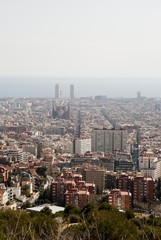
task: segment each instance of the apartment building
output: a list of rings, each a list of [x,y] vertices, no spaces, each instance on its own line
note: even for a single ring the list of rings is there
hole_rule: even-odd
[[[117,174],[116,173],[112,171],[110,172],[111,171],[106,171],[105,174],[105,189],[112,189],[116,188],[116,182]]]
[[[133,177],[128,175],[129,174],[122,174],[118,176],[117,179],[117,188],[124,191],[128,191],[132,192],[133,181]]]
[[[82,155],[89,151],[91,151],[91,138],[77,138],[79,139],[75,139],[71,142],[69,142],[67,146],[69,151],[70,151],[71,154],[82,154]]]
[[[161,177],[161,160],[157,157],[156,153],[155,155],[152,151],[148,151],[143,153],[139,156],[139,170],[143,173],[145,177],[150,177],[154,179],[159,179],[157,178]]]
[[[74,204],[77,206],[81,207],[87,203],[89,199],[89,196],[94,194],[95,192],[95,184],[92,182],[88,182],[82,181],[82,178],[81,174],[74,173],[70,172],[64,172],[61,176],[61,178],[58,178],[54,180],[51,186],[52,195],[52,199],[55,204],[62,206],[70,204]]]
[[[131,193],[130,193],[127,191],[122,191],[119,189],[114,189],[110,191],[108,195],[108,202],[113,208],[117,208],[117,209],[126,211],[126,210],[130,208],[131,198]]]
[[[132,194],[133,198],[133,201],[139,201],[137,202],[146,201],[154,201],[155,191],[155,183],[153,179],[151,178],[144,177],[142,176],[138,176],[140,177],[135,177],[133,180],[133,190]]]
[[[66,205],[72,204],[80,208],[84,207],[88,202],[89,200],[89,195],[90,195],[88,191],[89,190],[80,190],[76,188],[72,189],[71,189],[67,191],[66,190],[65,197],[65,206],[68,206]]]
[[[126,150],[127,148],[127,131],[122,129],[93,129],[91,133],[91,151],[94,152],[100,152],[113,153],[113,151],[119,149]]]
[[[95,184],[92,182],[88,182],[88,183],[84,181],[78,181],[76,184],[76,188],[80,190],[88,190],[88,191],[90,194],[91,195],[95,194]]]
[[[96,169],[94,168],[92,169],[85,169],[85,181],[88,182],[93,182],[95,184],[96,188],[96,193],[102,194],[101,193],[103,192],[105,185],[105,170],[100,169]]]
[[[67,172],[63,172],[61,176],[61,178],[63,178],[67,180],[74,180],[74,182],[77,182],[82,180],[82,175],[78,173]]]
[[[53,171],[53,167],[54,159],[53,155],[49,154],[46,154],[43,159],[42,162],[42,166],[47,168],[47,172],[50,173],[54,172]]]
[[[58,179],[54,180],[51,186],[52,195],[52,199],[54,203],[60,206],[64,206],[65,204],[65,199],[64,195],[66,191],[71,189],[75,187],[75,183],[74,180],[66,180],[63,178],[56,178]]]

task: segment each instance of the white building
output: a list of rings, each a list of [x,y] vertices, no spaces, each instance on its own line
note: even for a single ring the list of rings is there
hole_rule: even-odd
[[[161,160],[159,159],[158,158],[153,152],[149,151],[147,151],[147,152],[143,154],[143,155],[139,157],[139,171],[140,169],[141,173],[143,173],[145,177],[152,177],[154,179],[159,179],[157,178],[161,177]]]
[[[9,201],[13,199],[14,197],[18,199],[20,197],[21,193],[21,186],[16,186],[18,187],[8,187],[7,189],[8,195],[8,199]]]
[[[15,147],[11,147],[13,148],[7,148],[9,149],[5,150],[4,154],[5,153],[8,157],[17,159],[18,163],[19,162],[23,161],[23,151],[22,150]]]
[[[88,151],[91,151],[91,139],[89,138],[87,139],[76,139],[72,142],[69,142],[67,147],[71,154],[84,154]]]

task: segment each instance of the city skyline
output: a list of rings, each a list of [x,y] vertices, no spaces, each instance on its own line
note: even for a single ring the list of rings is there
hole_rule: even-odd
[[[161,91],[161,33],[160,29],[161,15],[161,2],[157,0],[128,1],[84,0],[79,1],[71,0],[28,0],[0,1],[0,163],[0,218],[1,224],[0,235],[2,239],[64,239],[160,239],[161,233]]]
[[[93,97],[99,95],[105,95],[108,97],[116,98],[120,97],[129,98],[137,98],[137,92],[140,91],[142,96],[160,98],[161,79],[159,78],[154,79],[142,78],[136,78],[138,79],[130,78],[131,79],[125,78],[65,78],[47,78],[38,77],[40,78],[30,77],[31,78],[23,77],[9,78],[5,77],[5,78],[0,77],[0,82],[1,86],[0,91],[0,96],[3,97],[47,97],[51,98],[55,97],[55,85],[58,84],[60,88],[61,96],[63,98],[70,98],[70,85],[74,85],[74,97],[78,98],[81,97]]]

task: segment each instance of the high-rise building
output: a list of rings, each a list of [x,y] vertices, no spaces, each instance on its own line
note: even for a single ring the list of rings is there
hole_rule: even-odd
[[[137,99],[139,99],[140,101],[141,97],[141,92],[139,90],[137,93]]]
[[[127,150],[127,131],[122,129],[117,129],[119,130],[113,129],[94,129],[91,134],[91,148],[92,152],[102,152],[111,153],[115,150],[121,149],[122,150]]]
[[[128,191],[132,192],[133,176],[129,176],[128,174],[120,174],[117,178],[116,182],[117,184],[117,189],[123,190],[124,191]]]
[[[70,86],[70,99],[74,99],[74,85],[72,83]]]
[[[56,84],[55,87],[55,98],[59,98],[60,96],[59,84]]]
[[[114,189],[110,191],[108,195],[108,202],[113,208],[117,208],[117,209],[126,211],[126,210],[130,208],[131,198],[131,193],[130,193],[127,191],[122,191],[119,189]]]
[[[63,206],[65,205],[66,206],[70,204],[74,204],[76,206],[81,208],[85,206],[84,205],[88,203],[89,197],[89,196],[94,194],[95,192],[95,185],[94,183],[82,181],[82,175],[77,173],[68,172],[64,172],[61,176],[60,178],[55,179],[52,183],[51,187],[52,197],[53,202],[58,205]]]
[[[87,189],[80,190],[76,188],[72,188],[74,189],[67,190],[65,194],[65,206],[72,204],[76,206],[77,207],[82,208],[88,203],[89,199],[89,195],[90,195]]]
[[[69,151],[70,151],[71,154],[84,154],[88,151],[91,151],[91,141],[90,137],[89,139],[83,139],[79,138],[77,139],[72,140],[74,141],[69,142],[67,146]]]
[[[135,177],[133,181],[133,201],[139,201],[137,202],[146,201],[144,200],[148,201],[152,201],[152,202],[154,201],[155,189],[155,182],[152,178],[148,178],[141,176],[139,177]]]
[[[93,182],[95,184],[96,188],[96,193],[102,194],[105,184],[105,171],[101,169],[92,168],[90,169],[85,169],[85,176],[86,182]]]

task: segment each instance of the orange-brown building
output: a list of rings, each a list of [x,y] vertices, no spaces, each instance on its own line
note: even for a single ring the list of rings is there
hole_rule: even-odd
[[[133,180],[133,201],[139,201],[137,202],[146,201],[144,200],[149,201],[154,201],[155,189],[155,183],[153,179],[151,178],[144,177],[142,176],[138,176],[140,177],[135,177]]]
[[[117,188],[124,191],[131,191],[132,189],[132,185],[133,177],[128,175],[129,174],[122,174],[118,176],[117,181]]]
[[[74,189],[71,189],[67,191],[66,190],[65,197],[65,206],[70,205],[68,204],[72,204],[80,208],[84,207],[88,202],[89,200],[89,194],[88,190],[79,190],[76,188],[72,188]]]
[[[63,178],[67,180],[75,180],[73,181],[77,182],[82,180],[82,175],[78,173],[67,172],[63,172],[61,176],[61,178]]]
[[[86,183],[85,181],[78,181],[76,184],[76,188],[78,188],[80,190],[88,190],[88,191],[90,195],[95,194],[95,184],[93,183],[88,183],[90,182]]]
[[[65,204],[65,195],[64,195],[67,189],[68,190],[69,190],[75,187],[75,182],[72,180],[66,180],[63,178],[58,178],[54,180],[51,186],[52,192],[52,198],[53,202],[57,204],[57,205],[64,206]]]
[[[85,205],[88,201],[89,199],[89,195],[93,195],[95,192],[95,184],[90,182],[86,183],[85,181],[82,181],[82,176],[81,174],[77,174],[70,172],[64,172],[61,176],[61,177],[54,180],[51,187],[52,193],[52,199],[55,204],[62,206],[70,204],[73,204],[79,207],[81,207]]]
[[[117,209],[126,211],[126,210],[130,208],[131,202],[131,193],[130,193],[127,191],[122,191],[119,189],[114,189],[110,191],[108,195],[108,202],[113,208],[117,208]]]

